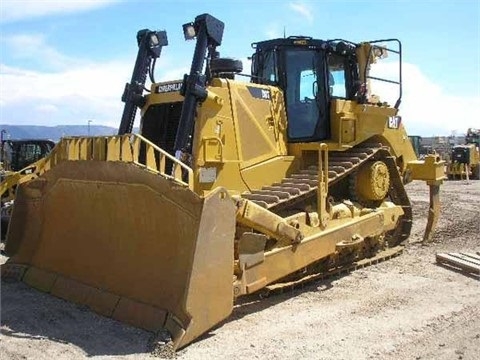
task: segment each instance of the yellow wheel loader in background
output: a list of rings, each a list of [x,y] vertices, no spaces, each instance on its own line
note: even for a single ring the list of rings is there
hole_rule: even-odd
[[[449,180],[462,179],[480,179],[480,129],[468,128],[465,138],[465,144],[454,146],[451,151],[450,160],[447,166],[447,175]]]
[[[364,258],[388,256],[398,251],[411,232],[412,210],[404,185],[414,179],[426,180],[431,190],[431,204],[425,239],[429,240],[438,216],[439,186],[444,177],[443,162],[433,155],[418,161],[398,113],[401,95],[401,60],[399,64],[399,98],[393,108],[369,93],[370,67],[388,51],[401,57],[401,44],[397,39],[358,43],[341,40],[322,41],[306,37],[291,37],[254,43],[251,83],[234,80],[243,69],[239,61],[220,57],[216,49],[222,42],[224,23],[205,13],[183,27],[186,39],[197,38],[190,74],[181,81],[156,83],[153,78],[153,64],[167,42],[165,32],[139,31],[139,53],[131,83],[126,86],[123,98],[126,104],[117,137],[71,137],[62,139],[50,155],[37,163],[36,173],[18,186],[5,249],[10,258],[3,268],[5,275],[16,276],[32,286],[74,302],[85,304],[99,313],[154,332],[168,331],[175,349],[185,346],[230,315],[235,299],[281,281],[298,281],[313,274],[346,267]],[[137,106],[141,108],[141,134],[130,134]],[[146,96],[142,90],[148,73],[153,82]]]
[[[1,240],[3,240],[6,232],[14,198],[14,192],[18,179],[35,171],[29,166],[45,156],[54,148],[55,144],[53,141],[44,139],[4,139],[3,136],[7,131],[2,129],[0,139],[0,178],[2,183],[0,185],[1,209],[1,221],[0,226]]]

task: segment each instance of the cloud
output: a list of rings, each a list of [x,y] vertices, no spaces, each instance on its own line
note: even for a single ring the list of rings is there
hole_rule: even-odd
[[[56,71],[38,71],[0,64],[0,123],[22,125],[47,125],[84,124],[88,120],[93,120],[96,125],[118,126],[123,108],[121,98],[126,82],[129,82],[134,63],[133,59],[131,62],[125,61],[115,61],[94,63],[83,61],[74,66]],[[188,63],[183,64],[168,56],[163,56],[157,63],[156,81],[182,79],[184,73],[188,71]]]
[[[51,113],[55,113],[59,110],[57,106],[50,104],[42,104],[38,106],[37,105],[36,109],[38,112],[47,113],[45,114]]]
[[[155,79],[156,82],[168,81],[177,80],[182,80],[185,73],[189,73],[190,70],[187,64],[180,66],[173,67],[167,64],[171,62],[167,60],[161,61],[165,59],[161,59],[159,65],[156,65],[163,70],[162,71],[159,76],[156,76]]]
[[[313,13],[311,8],[309,6],[304,3],[300,2],[291,2],[293,3],[289,3],[289,7],[304,18],[310,23],[312,23],[314,19]]]
[[[280,31],[280,26],[277,24],[270,24],[266,30],[265,29],[265,34],[266,38],[264,39],[272,39],[279,38],[283,37],[283,34],[281,30]]]
[[[6,65],[0,65],[0,76],[2,84],[0,88],[0,96],[2,100],[0,107],[0,117],[2,123],[17,124],[56,125],[61,124],[82,124],[88,119],[98,119],[98,123],[111,123],[120,117],[122,105],[120,100],[126,79],[131,69],[130,64],[112,63],[97,64],[54,73],[40,72],[11,67]],[[18,111],[19,107],[23,111]]]
[[[87,59],[70,57],[60,52],[49,44],[45,36],[41,34],[28,35],[24,34],[16,34],[3,39],[13,60],[28,59],[29,68],[13,66],[8,63],[0,63],[0,123],[34,125],[84,124],[87,120],[93,120],[98,125],[118,126],[124,104],[120,101],[126,82],[129,82],[135,61],[135,54],[125,54],[125,60],[97,62]],[[157,62],[156,81],[182,79],[184,73],[188,72],[188,58],[183,62],[165,53]],[[37,69],[31,70],[34,65]]]
[[[403,63],[402,69],[403,77],[403,94],[399,112],[409,134],[426,136],[441,135],[449,135],[453,132],[463,135],[469,127],[475,127],[476,119],[480,119],[480,96],[469,94],[452,95],[425,75],[419,67],[413,64]],[[373,92],[381,96],[381,100],[393,104],[398,96],[398,87],[375,81],[371,83]],[[395,80],[398,73],[398,62],[380,62],[372,67],[372,75],[389,79]]]
[[[51,15],[73,13],[81,12],[100,8],[118,1],[116,0],[75,0],[75,1],[59,0],[2,0],[2,4],[0,8],[0,22],[5,23],[19,21],[39,17]]]
[[[86,62],[80,59],[66,56],[67,55],[62,54],[48,44],[44,35],[40,34],[17,34],[5,37],[1,40],[8,48],[10,57],[20,60],[28,60],[43,68],[53,69],[57,70],[66,69]]]

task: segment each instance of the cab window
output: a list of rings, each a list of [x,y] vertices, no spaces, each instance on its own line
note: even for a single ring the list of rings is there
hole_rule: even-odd
[[[303,50],[294,49],[285,51],[286,91],[285,89],[285,96],[287,108],[288,128],[288,134],[290,139],[300,139],[313,137],[319,120],[319,111],[316,99],[317,75],[318,52],[314,50]]]
[[[335,54],[329,54],[327,63],[328,65],[328,70],[329,74],[328,78],[329,92],[331,97],[343,98],[347,97],[346,83],[345,66],[345,58],[339,55]]]

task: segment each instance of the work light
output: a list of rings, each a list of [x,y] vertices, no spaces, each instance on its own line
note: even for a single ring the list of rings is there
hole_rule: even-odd
[[[193,23],[189,23],[182,25],[185,39],[186,40],[190,40],[195,38],[196,34],[195,28]]]

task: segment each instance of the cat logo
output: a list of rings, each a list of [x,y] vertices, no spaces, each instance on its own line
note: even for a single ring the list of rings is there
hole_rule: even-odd
[[[400,125],[401,121],[401,117],[399,116],[390,116],[388,119],[388,128],[393,129],[398,129]]]
[[[264,89],[257,87],[247,86],[247,88],[249,91],[252,97],[258,99],[270,101],[271,99],[271,94],[269,89]]]

